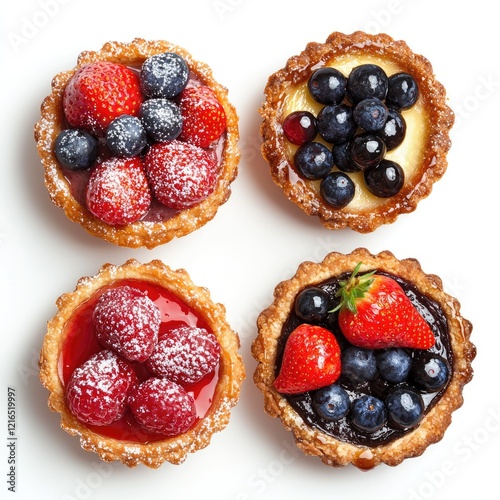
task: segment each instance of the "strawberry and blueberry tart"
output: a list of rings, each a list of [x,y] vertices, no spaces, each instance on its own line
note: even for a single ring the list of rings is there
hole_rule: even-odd
[[[261,129],[263,140],[262,155],[269,164],[272,178],[289,199],[309,215],[318,216],[321,223],[329,229],[349,228],[362,233],[371,232],[381,225],[394,222],[400,215],[414,211],[419,201],[430,194],[433,184],[442,177],[447,168],[446,156],[451,144],[449,133],[454,121],[454,114],[447,105],[445,89],[435,78],[432,66],[425,57],[413,53],[405,42],[394,40],[386,34],[371,35],[358,31],[350,35],[334,32],[322,43],[309,43],[301,54],[291,57],[283,68],[270,76],[264,91],[265,100],[260,111],[263,118]]]
[[[429,445],[440,440],[451,422],[453,412],[463,405],[463,388],[473,377],[471,364],[477,352],[470,340],[473,325],[461,316],[459,301],[444,291],[439,277],[425,273],[416,259],[399,260],[388,251],[373,255],[362,247],[349,254],[331,252],[321,263],[303,262],[292,278],[279,284],[275,289],[273,302],[258,318],[258,335],[252,345],[252,353],[258,363],[253,380],[264,395],[266,413],[280,418],[285,427],[293,433],[297,445],[306,454],[320,457],[325,464],[336,467],[351,464],[363,470],[369,470],[383,463],[394,467],[407,458],[421,455]]]
[[[91,234],[121,246],[151,248],[192,232],[212,219],[219,208],[230,197],[230,186],[236,176],[240,154],[237,145],[239,135],[237,113],[228,100],[227,90],[214,79],[211,69],[205,64],[196,60],[184,49],[165,41],[150,41],[136,39],[129,43],[108,42],[98,51],[87,51],[80,54],[75,69],[57,74],[52,82],[52,93],[43,101],[40,119],[35,127],[35,138],[45,173],[45,183],[54,204],[63,209],[69,219],[79,223]]]
[[[157,259],[144,265],[132,259],[120,266],[105,264],[94,277],[81,278],[73,292],[62,295],[57,301],[58,311],[49,322],[40,357],[40,380],[50,393],[48,401],[50,409],[60,414],[62,428],[70,434],[79,436],[82,448],[96,453],[105,461],[120,461],[130,467],[142,463],[154,469],[166,461],[176,464],[182,463],[188,454],[206,447],[214,434],[227,426],[232,408],[238,401],[245,372],[239,352],[239,338],[226,321],[224,306],[213,302],[207,289],[195,286],[185,270],[173,270]]]

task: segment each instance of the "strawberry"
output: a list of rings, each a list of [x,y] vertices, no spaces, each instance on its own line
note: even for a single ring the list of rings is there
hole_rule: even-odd
[[[209,146],[213,141],[219,138],[226,128],[226,117],[224,109],[213,92],[209,87],[201,86],[185,88],[180,95],[178,103],[183,120],[183,126],[179,139],[200,147],[205,148]]]
[[[66,86],[63,97],[63,106],[65,117],[71,126],[84,129],[99,136],[103,136],[105,131],[112,120],[123,114],[136,116],[143,99],[138,75],[128,67],[120,64],[103,61],[99,61],[84,65],[76,71]]]
[[[296,394],[318,389],[334,383],[339,378],[341,370],[341,351],[335,336],[328,330],[322,327],[303,323],[290,333],[285,346],[280,372],[273,385],[280,393]]]
[[[338,321],[341,331],[350,343],[359,347],[368,348],[386,348],[393,347],[423,349],[428,349],[435,344],[435,338],[431,328],[413,305],[400,286],[395,280],[387,276],[377,274],[373,271],[362,275],[358,275],[361,263],[356,266],[349,279],[340,283],[341,287],[337,294],[342,300],[337,308],[339,312]]]

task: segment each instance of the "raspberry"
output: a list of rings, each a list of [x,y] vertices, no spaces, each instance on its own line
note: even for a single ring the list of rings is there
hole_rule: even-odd
[[[175,140],[167,143],[157,143],[152,145],[145,157],[145,167],[153,191],[156,197],[162,204],[174,209],[183,209],[188,208],[202,201],[214,191],[218,173],[217,166],[213,157],[206,151],[190,144]]]
[[[152,377],[141,383],[130,395],[128,404],[137,421],[148,431],[159,433],[170,437],[184,433],[192,426],[196,418],[196,410],[193,397],[186,392],[182,387],[175,383],[166,379],[160,379]]]
[[[137,384],[137,379],[134,369],[130,363],[120,358],[114,353],[108,350],[104,350],[92,356],[80,366],[75,369],[67,385],[66,392],[67,403],[71,412],[82,422],[99,426],[111,424],[122,417],[125,413],[127,396]]]
[[[86,190],[86,201],[88,210],[96,217],[109,225],[122,225],[132,223],[141,218],[149,209],[151,202],[151,194],[141,160],[137,157],[125,159],[112,158],[97,165],[89,178]]]
[[[182,385],[195,383],[216,368],[220,355],[220,345],[215,335],[201,328],[185,326],[171,330],[158,343],[147,362],[148,368],[158,376],[166,378]]]
[[[129,360],[141,362],[145,361],[153,351],[157,343],[161,319],[159,309],[145,293],[128,285],[110,289],[103,293],[96,304],[93,315],[97,338],[102,345],[120,354]]]

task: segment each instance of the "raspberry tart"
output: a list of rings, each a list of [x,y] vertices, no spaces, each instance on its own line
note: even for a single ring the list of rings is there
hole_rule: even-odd
[[[230,197],[230,186],[236,176],[240,154],[237,145],[239,135],[237,113],[229,101],[226,88],[216,81],[210,68],[204,63],[197,61],[184,49],[166,41],[150,41],[136,39],[129,43],[108,42],[99,50],[80,53],[75,68],[57,74],[52,81],[52,93],[42,102],[40,119],[36,125],[34,135],[45,172],[45,183],[54,204],[63,209],[69,219],[80,224],[91,234],[120,246],[152,248],[189,233],[205,224],[214,217],[218,209]]]
[[[224,306],[213,302],[207,289],[195,286],[185,270],[173,270],[157,259],[144,265],[132,259],[120,266],[105,264],[94,277],[81,278],[73,292],[62,295],[57,301],[58,311],[49,322],[40,357],[40,380],[50,392],[48,402],[50,409],[60,414],[62,428],[70,434],[79,436],[82,448],[96,453],[105,461],[120,461],[130,467],[142,463],[154,469],[166,461],[176,464],[182,463],[188,454],[208,446],[214,432],[222,431],[228,424],[232,407],[237,403],[245,373],[239,350],[239,337],[226,322]]]
[[[265,88],[265,100],[260,111],[263,118],[261,129],[263,139],[262,154],[269,164],[273,180],[284,192],[287,197],[309,215],[318,216],[322,224],[329,229],[349,228],[362,233],[371,232],[381,225],[394,222],[400,215],[414,211],[419,201],[430,194],[433,184],[443,176],[447,167],[446,155],[451,145],[449,133],[454,121],[454,112],[447,106],[445,88],[435,78],[431,64],[425,57],[413,53],[405,42],[394,40],[386,34],[371,35],[361,32],[346,34],[334,32],[322,43],[309,43],[301,54],[291,57],[284,68],[271,75]]]
[[[461,316],[459,302],[444,291],[439,277],[424,273],[416,259],[397,260],[388,250],[374,255],[362,247],[349,254],[331,253],[321,263],[303,262],[292,278],[279,284],[275,290],[273,303],[258,317],[258,335],[252,345],[252,353],[258,363],[253,380],[264,395],[265,411],[272,416],[280,418],[285,427],[293,433],[297,445],[307,455],[319,456],[325,464],[337,467],[352,464],[360,469],[369,470],[383,463],[394,467],[407,458],[421,455],[429,445],[440,440],[451,422],[453,412],[463,405],[463,388],[473,377],[471,364],[477,352],[470,340],[473,325]]]

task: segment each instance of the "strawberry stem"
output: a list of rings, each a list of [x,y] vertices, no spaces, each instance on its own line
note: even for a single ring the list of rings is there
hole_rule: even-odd
[[[357,314],[356,302],[365,296],[374,280],[373,276],[376,272],[375,270],[358,276],[359,271],[362,264],[360,261],[356,266],[351,275],[347,280],[343,280],[339,282],[340,288],[336,293],[336,297],[340,297],[340,303],[333,309],[329,312],[334,312],[341,309],[347,309],[354,314]]]

